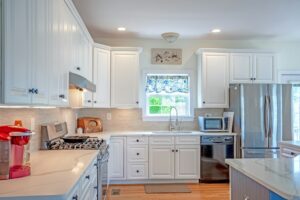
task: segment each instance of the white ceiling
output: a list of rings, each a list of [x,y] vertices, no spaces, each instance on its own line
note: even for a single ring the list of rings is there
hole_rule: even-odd
[[[288,40],[300,40],[300,0],[73,0],[74,3],[93,37],[126,38],[160,38],[160,34],[164,32],[178,32],[182,38],[201,39],[234,39],[238,40],[245,39],[265,39]],[[216,34],[209,33],[214,28],[218,28],[222,29],[222,33]],[[127,32],[118,32],[117,27],[123,26],[127,28]]]

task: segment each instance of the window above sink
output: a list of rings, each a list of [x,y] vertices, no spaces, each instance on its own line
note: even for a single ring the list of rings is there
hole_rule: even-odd
[[[180,70],[176,72],[172,71],[173,72],[160,70],[158,71],[153,71],[145,72],[143,81],[144,83],[144,88],[143,117],[144,121],[168,121],[171,109],[171,107],[176,107],[180,120],[189,121],[193,120],[193,89],[192,91],[193,78],[190,72],[185,70]]]

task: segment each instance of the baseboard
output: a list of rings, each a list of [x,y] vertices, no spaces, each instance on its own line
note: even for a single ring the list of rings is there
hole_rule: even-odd
[[[123,185],[138,184],[148,184],[171,183],[199,183],[199,181],[198,179],[194,179],[192,180],[110,180],[109,183],[111,185]]]

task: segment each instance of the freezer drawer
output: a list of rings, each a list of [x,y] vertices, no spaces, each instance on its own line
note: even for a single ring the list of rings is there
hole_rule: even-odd
[[[280,156],[280,149],[242,149],[242,154],[243,158],[279,158]]]

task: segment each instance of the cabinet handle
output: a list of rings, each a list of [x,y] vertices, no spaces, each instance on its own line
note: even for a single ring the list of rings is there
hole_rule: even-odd
[[[76,195],[72,197],[72,200],[78,200],[78,195]]]
[[[253,80],[253,78],[250,78],[250,80]]]
[[[139,104],[139,101],[136,101],[136,104]]]
[[[94,101],[95,105],[97,102],[98,101]]]
[[[253,80],[256,80],[256,78],[253,78]]]
[[[136,173],[139,173],[139,170],[136,170]]]
[[[178,149],[176,149],[176,152],[178,152]]]
[[[93,101],[89,100],[86,102],[90,103]]]
[[[97,191],[98,187],[99,186],[94,186],[94,190],[95,188]]]
[[[136,153],[137,156],[141,155],[139,154],[141,153]]]
[[[205,104],[205,101],[203,101],[203,104]]]
[[[289,153],[293,156],[297,155],[295,154],[297,153],[291,152]]]
[[[90,175],[87,175],[85,178],[89,180],[90,179]]]
[[[66,95],[62,94],[58,96],[60,97],[58,98],[64,99],[66,97],[64,96]]]
[[[248,196],[244,196],[244,200],[250,200],[250,197]]]
[[[34,93],[37,94],[39,93],[39,90],[38,89],[34,89]]]
[[[172,148],[172,152],[175,152],[174,148],[173,150]]]
[[[137,139],[136,142],[139,142],[139,139]]]
[[[76,67],[76,70],[80,71],[82,69],[80,67]]]
[[[28,89],[28,93],[32,93],[33,95],[34,91],[34,88],[30,88],[32,89]]]

